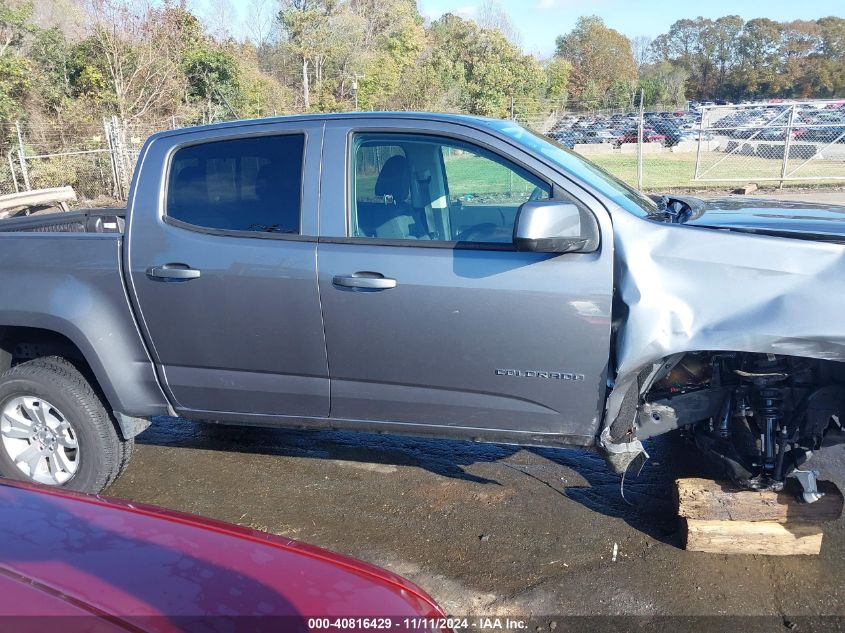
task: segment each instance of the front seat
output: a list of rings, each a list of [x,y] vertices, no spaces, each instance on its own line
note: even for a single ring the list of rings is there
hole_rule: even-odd
[[[403,156],[398,155],[390,158],[386,161],[377,178],[374,190],[375,195],[384,197],[384,204],[359,205],[359,226],[374,237],[386,239],[416,239],[413,209],[409,202],[411,174],[407,159]]]

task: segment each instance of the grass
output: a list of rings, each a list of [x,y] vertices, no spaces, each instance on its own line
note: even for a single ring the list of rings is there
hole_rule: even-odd
[[[776,159],[765,159],[752,156],[732,155],[726,158],[724,153],[702,153],[700,170],[706,178],[742,178],[742,180],[720,180],[694,181],[696,154],[690,153],[645,154],[643,158],[643,190],[663,191],[678,188],[727,188],[750,182],[760,178],[779,178],[783,161]],[[445,164],[452,197],[474,196],[484,198],[483,194],[513,192],[513,198],[525,200],[534,188],[530,182],[514,174],[512,178],[509,170],[482,157],[464,154],[445,157]],[[634,187],[637,182],[637,154],[601,154],[585,157]],[[797,170],[795,176],[818,176],[845,177],[845,160],[812,160]],[[372,197],[376,174],[366,174],[358,177],[359,199],[367,199]],[[787,185],[818,184],[826,181],[802,180],[786,180]],[[793,170],[804,161],[792,158],[788,163],[788,170]],[[777,186],[778,181],[761,181],[760,186]],[[835,180],[828,184],[837,184]]]
[[[740,155],[727,157],[717,165],[718,161],[726,156],[721,153],[703,154],[700,171],[709,180],[694,182],[696,155],[692,153],[648,155],[643,156],[643,189],[662,190],[677,188],[696,188],[736,186],[745,182],[752,182],[760,178],[776,178],[780,176],[782,161]],[[635,186],[637,179],[637,155],[608,154],[587,157],[593,162],[628,183]],[[845,177],[845,161],[818,161],[811,161],[796,171],[795,176],[816,176]],[[818,183],[818,181],[800,179],[785,182],[792,184]],[[788,170],[796,169],[803,161],[789,160]],[[710,180],[720,178],[742,178],[742,182],[734,180]]]

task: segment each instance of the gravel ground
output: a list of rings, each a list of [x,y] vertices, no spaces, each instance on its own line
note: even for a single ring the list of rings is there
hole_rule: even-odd
[[[284,535],[367,560],[397,572],[423,586],[449,613],[531,617],[558,615],[768,615],[775,622],[800,616],[845,614],[843,595],[845,535],[842,521],[827,525],[821,557],[726,556],[684,552],[670,491],[674,477],[689,468],[690,450],[677,439],[654,441],[647,447],[651,455],[638,476],[629,472],[621,498],[621,479],[607,471],[600,456],[585,450],[530,449],[463,442],[326,431],[303,431],[221,426],[162,417],[140,437],[136,455],[124,476],[107,490],[108,494],[200,514]],[[830,448],[816,464],[826,476],[845,488],[845,455],[841,446]],[[619,551],[615,562],[611,559],[615,544]]]

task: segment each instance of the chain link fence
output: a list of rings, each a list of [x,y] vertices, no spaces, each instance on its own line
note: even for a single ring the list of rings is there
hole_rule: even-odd
[[[651,107],[645,112],[629,108],[585,111],[546,103],[530,117],[519,116],[522,103],[515,106],[515,119],[573,149],[634,186],[659,191],[699,185],[729,185],[733,182],[812,182],[845,180],[845,102],[809,101],[785,104],[762,103],[737,106],[708,106],[701,108]],[[0,194],[68,185],[89,203],[102,199],[104,205],[126,199],[139,151],[149,134],[189,124],[174,117],[162,121],[126,124],[114,117],[72,126],[14,123],[0,124]]]
[[[36,189],[64,186],[72,186],[81,200],[92,201],[102,199],[105,203],[126,199],[135,165],[141,148],[146,138],[155,132],[181,126],[175,117],[163,122],[127,125],[115,116],[96,123],[81,124],[70,130],[63,126],[55,125],[34,126],[20,122],[0,126],[0,150],[3,154],[0,164],[0,195]]]
[[[702,142],[698,145],[694,180],[698,182],[721,181],[766,182],[845,180],[845,109],[842,102],[826,101],[804,101],[806,102],[754,104],[706,107],[702,109],[699,135]]]

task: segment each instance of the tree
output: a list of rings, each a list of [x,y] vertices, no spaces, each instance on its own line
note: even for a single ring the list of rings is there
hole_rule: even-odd
[[[546,88],[545,97],[563,105],[568,97],[568,85],[572,67],[571,63],[564,59],[559,57],[554,57],[547,61],[545,66],[546,82]]]
[[[71,97],[72,53],[72,48],[61,31],[56,27],[40,31],[35,34],[31,48],[30,55],[32,61],[41,71],[42,80],[38,84],[38,89],[43,103],[55,112],[59,112],[67,99]]]
[[[638,68],[641,68],[651,60],[653,39],[647,36],[641,35],[631,38],[630,42],[633,56]]]
[[[483,29],[498,30],[509,42],[518,47],[522,45],[522,39],[521,34],[513,22],[509,14],[498,0],[483,0],[479,8],[475,22]]]
[[[422,19],[413,0],[351,0],[350,11],[361,20],[361,37],[354,55],[350,57],[347,73],[350,77],[349,86],[354,78],[359,80],[358,96],[360,109],[368,110],[385,109],[397,106],[397,95],[402,92],[403,77],[407,75],[426,46],[426,35]]]
[[[577,98],[583,100],[588,84],[592,84],[590,99],[596,94],[601,98],[615,81],[637,81],[637,68],[629,40],[619,32],[606,26],[598,16],[588,16],[579,18],[573,31],[556,39],[556,55],[570,62],[572,66],[570,81],[571,93]]]
[[[666,105],[682,106],[686,102],[685,86],[689,73],[683,68],[666,61],[645,65],[641,70],[639,87],[643,92],[645,106]]]
[[[740,98],[756,98],[762,95],[777,96],[778,75],[781,65],[780,48],[782,27],[778,22],[765,18],[756,18],[748,21],[739,37],[738,44],[739,64],[732,77],[735,95]]]
[[[311,74],[317,83],[321,82],[323,67],[334,43],[331,20],[339,6],[337,0],[283,0],[282,9],[278,15],[287,47],[299,60],[301,67],[301,85],[303,106],[305,110],[311,109]]]
[[[92,34],[90,39],[112,96],[117,113],[124,121],[136,121],[153,113],[173,110],[178,102],[180,92],[178,58],[178,33],[174,32],[175,23],[168,19],[168,4],[163,10],[148,4],[132,6],[118,0],[88,0],[87,8]]]
[[[424,70],[419,74],[428,78],[437,77],[435,84],[440,108],[451,109],[488,116],[509,117],[511,113],[522,118],[533,115],[539,108],[546,84],[546,78],[542,68],[535,58],[524,54],[498,31],[480,28],[475,23],[452,14],[446,14],[432,24],[430,30],[430,48],[423,61]],[[430,85],[418,84],[420,90],[431,90]]]
[[[23,53],[22,46],[26,37],[36,29],[31,21],[32,13],[32,3],[25,3],[15,7],[2,0],[0,4],[0,120],[7,120],[21,116],[24,110],[23,103],[31,86],[32,66],[29,60]]]

